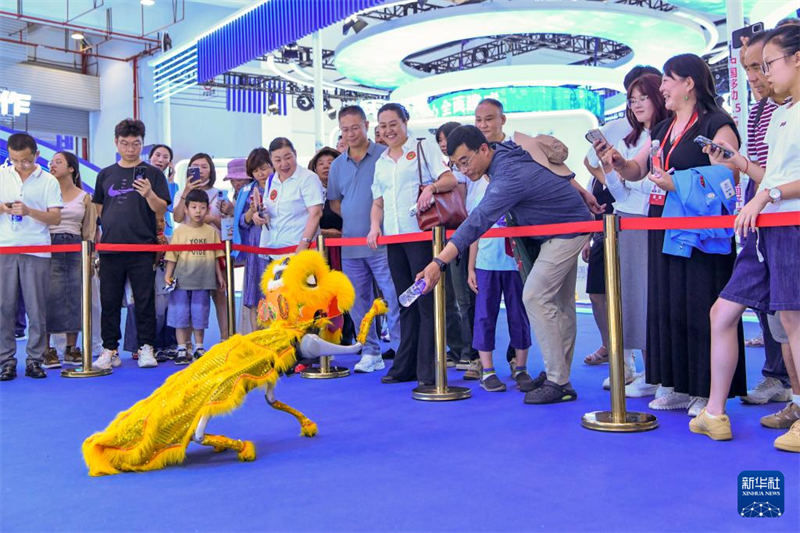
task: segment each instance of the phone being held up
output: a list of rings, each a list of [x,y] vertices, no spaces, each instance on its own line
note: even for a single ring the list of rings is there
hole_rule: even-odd
[[[199,183],[201,179],[200,172],[200,167],[189,167],[187,170],[187,178],[189,182],[194,183]]]
[[[764,26],[763,22],[758,22],[733,31],[731,35],[731,44],[733,49],[740,49],[743,45],[742,38],[746,38],[748,41],[755,35],[764,31]]]
[[[605,137],[600,129],[591,129],[586,133],[585,137],[588,142],[593,145],[599,141],[603,143],[610,148],[611,146]]]

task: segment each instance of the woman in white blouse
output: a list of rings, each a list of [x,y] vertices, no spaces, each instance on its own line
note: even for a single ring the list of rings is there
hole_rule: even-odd
[[[308,249],[317,232],[323,209],[323,187],[316,173],[297,165],[296,149],[288,138],[278,137],[269,144],[270,157],[276,173],[268,177],[263,202],[268,220],[261,233],[260,246],[268,248],[280,248],[297,246],[297,252]],[[272,260],[280,255],[271,255]]]
[[[401,104],[387,103],[378,111],[378,119],[381,136],[389,148],[381,154],[376,164],[372,190],[374,199],[371,214],[371,230],[367,237],[368,245],[376,250],[378,237],[420,232],[412,207],[423,213],[433,205],[434,195],[454,189],[458,183],[451,170],[443,163],[438,145],[429,139],[419,140],[409,137],[407,126],[409,114]],[[385,384],[417,380],[423,385],[431,385],[434,381],[434,351],[433,300],[430,294],[420,297],[411,307],[400,307],[401,338],[392,368],[382,380]],[[415,282],[416,274],[424,269],[432,260],[432,248],[430,242],[388,244],[387,249],[390,269],[397,294],[401,294]],[[420,193],[420,183],[426,187]]]
[[[644,358],[646,351],[648,262],[647,251],[647,231],[625,231],[619,235],[620,272],[622,289],[623,343],[625,350],[641,350]],[[665,107],[664,98],[660,91],[661,77],[654,74],[645,74],[629,84],[627,95],[627,119],[632,128],[631,132],[617,144],[616,149],[627,159],[631,159],[642,150],[650,150],[650,129],[668,117],[669,113]],[[635,182],[623,180],[607,161],[601,160],[607,188],[615,198],[614,211],[620,218],[639,218],[648,216],[649,198],[653,184],[648,179]],[[626,396],[639,397],[654,395],[658,386],[646,384],[644,372],[635,375],[634,381],[626,387]]]

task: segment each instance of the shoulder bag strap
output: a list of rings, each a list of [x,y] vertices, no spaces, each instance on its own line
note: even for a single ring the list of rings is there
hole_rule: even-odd
[[[758,102],[756,114],[754,122],[754,129],[757,129],[760,123],[761,118],[768,99],[769,98],[764,98]]]

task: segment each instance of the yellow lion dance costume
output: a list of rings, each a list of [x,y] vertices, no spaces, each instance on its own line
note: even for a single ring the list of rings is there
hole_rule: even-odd
[[[274,387],[279,376],[295,365],[297,345],[308,356],[356,353],[364,342],[372,320],[387,310],[385,302],[377,300],[362,321],[356,345],[340,346],[342,313],[352,308],[355,297],[354,289],[345,274],[330,270],[320,254],[313,251],[306,251],[271,264],[262,277],[261,285],[265,298],[259,306],[259,319],[266,328],[244,336],[236,335],[212,348],[200,359],[170,377],[148,397],[117,416],[104,431],[92,435],[83,442],[82,451],[91,476],[109,475],[127,471],[151,471],[183,462],[189,441],[212,447],[218,452],[230,449],[236,450],[241,461],[255,460],[254,443],[204,433],[210,418],[233,411],[241,405],[246,394],[255,388],[265,387],[267,401],[272,407],[293,414],[301,424],[301,436],[313,437],[318,427],[303,414],[274,399]]]

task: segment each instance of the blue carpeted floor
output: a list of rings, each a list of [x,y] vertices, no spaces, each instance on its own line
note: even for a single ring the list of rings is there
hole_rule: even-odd
[[[378,381],[383,372],[328,381],[285,378],[276,390],[279,399],[299,409],[319,424],[320,434],[314,439],[299,438],[299,428],[292,417],[267,408],[261,393],[253,392],[241,410],[211,423],[208,431],[255,441],[259,458],[253,463],[238,463],[234,452],[215,454],[209,449],[191,444],[186,464],[156,472],[89,478],[80,453],[80,443],[92,432],[104,428],[114,415],[147,395],[177,368],[169,362],[156,369],[139,370],[126,354],[124,364],[109,377],[84,380],[61,379],[53,370],[45,381],[22,378],[0,385],[0,531],[477,531],[800,531],[800,456],[774,450],[771,442],[782,432],[761,428],[758,417],[779,410],[781,405],[743,406],[738,399],[729,402],[736,440],[722,444],[689,433],[686,412],[659,412],[660,429],[642,434],[606,434],[584,430],[579,423],[583,412],[609,408],[608,394],[599,387],[609,368],[583,366],[582,357],[597,348],[599,338],[590,315],[580,315],[578,345],[572,378],[580,400],[553,406],[526,406],[517,390],[489,395],[451,369],[451,383],[473,387],[474,397],[467,401],[433,404],[411,400],[411,384],[383,385]],[[786,515],[772,520],[742,519],[737,513],[737,475],[744,470],[780,470],[786,475]],[[758,380],[764,351],[753,349],[748,352],[750,384]],[[647,400],[629,400],[629,410],[647,410]],[[509,370],[499,357],[496,365],[502,378],[509,383]],[[499,327],[498,347],[506,348],[505,321]],[[540,356],[533,348],[531,371],[541,370]],[[352,367],[357,357],[336,360]],[[748,337],[755,333],[755,325],[746,324]]]

